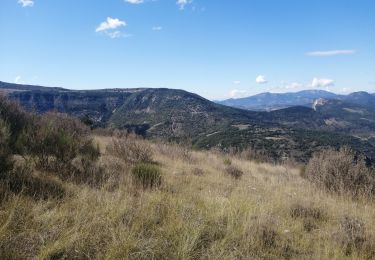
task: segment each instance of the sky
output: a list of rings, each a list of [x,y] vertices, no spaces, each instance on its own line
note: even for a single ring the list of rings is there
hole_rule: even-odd
[[[375,1],[369,0],[94,0],[0,0],[0,81],[77,89],[127,88],[145,87],[183,89],[214,100],[219,99],[243,97],[263,92],[294,92],[306,89],[323,89],[338,93],[347,93],[361,90],[375,92]]]

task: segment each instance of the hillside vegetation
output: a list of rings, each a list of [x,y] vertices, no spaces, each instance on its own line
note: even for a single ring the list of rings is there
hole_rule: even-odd
[[[329,150],[315,155],[307,166],[261,163],[251,159],[251,154],[241,153],[223,153],[219,151],[193,151],[183,146],[147,141],[125,132],[104,130],[91,131],[79,121],[61,114],[31,115],[10,102],[1,100],[0,112],[0,259],[282,259],[373,259],[375,255],[375,188],[374,169],[368,167],[362,158],[357,157],[350,149]]]

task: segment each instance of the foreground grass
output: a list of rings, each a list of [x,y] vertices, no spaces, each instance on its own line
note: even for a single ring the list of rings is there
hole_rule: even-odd
[[[144,189],[133,180],[130,167],[117,158],[105,153],[108,138],[96,137],[103,151],[100,164],[104,167],[109,178],[98,187],[68,182],[63,183],[67,193],[63,199],[36,200],[24,195],[11,195],[0,204],[0,259],[30,258],[51,259],[71,258],[86,259],[261,259],[370,259],[375,257],[375,203],[365,199],[353,200],[348,197],[327,194],[300,177],[300,169],[291,167],[263,164],[227,157],[211,152],[191,152],[178,147],[153,143],[154,159],[163,172],[161,186]],[[229,163],[244,173],[240,178],[235,178],[226,172]]]

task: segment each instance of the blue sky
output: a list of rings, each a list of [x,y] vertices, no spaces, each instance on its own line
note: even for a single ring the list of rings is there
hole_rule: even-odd
[[[375,1],[369,0],[169,0],[0,0],[0,80],[5,81],[80,89],[151,87],[163,87],[183,89],[199,94],[210,99],[219,99],[244,96],[267,91],[276,92],[292,92],[310,88],[327,89],[339,93],[363,90],[375,92]]]

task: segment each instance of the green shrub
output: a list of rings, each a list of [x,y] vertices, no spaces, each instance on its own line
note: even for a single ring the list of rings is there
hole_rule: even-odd
[[[35,175],[33,167],[27,162],[23,162],[15,165],[14,169],[8,172],[1,181],[3,187],[5,187],[7,191],[16,194],[22,193],[36,199],[61,198],[65,195],[65,190],[62,185],[61,182],[49,176],[43,176]]]
[[[100,156],[99,147],[93,145],[92,139],[89,135],[89,129],[78,120],[59,113],[47,113],[38,120],[34,128],[29,130],[25,135],[25,143],[27,143],[27,153],[35,157],[37,167],[44,170],[50,171],[61,172],[65,170],[70,171],[70,165],[73,159],[80,155],[88,158],[94,161]]]
[[[367,167],[364,158],[355,156],[357,155],[349,148],[344,147],[338,151],[332,150],[326,150],[314,155],[307,165],[303,175],[304,176],[311,181],[324,188],[330,191],[340,193],[350,193],[353,197],[362,196],[375,196],[375,171],[373,168]]]
[[[229,166],[230,164],[231,166],[232,162],[229,158],[225,158],[223,162],[225,166],[226,165]]]
[[[138,185],[142,185],[143,188],[150,188],[157,187],[161,185],[162,177],[162,173],[159,167],[156,165],[144,163],[140,163],[135,166],[132,170],[132,174],[135,180],[135,181]]]

